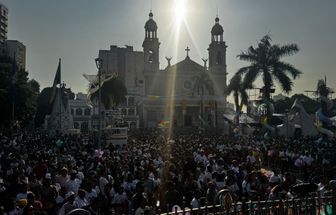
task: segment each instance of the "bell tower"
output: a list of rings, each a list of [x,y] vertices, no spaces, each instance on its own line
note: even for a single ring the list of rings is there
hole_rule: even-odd
[[[225,91],[226,87],[227,74],[226,63],[226,49],[227,47],[225,42],[223,39],[223,35],[224,31],[222,26],[219,24],[219,20],[218,15],[215,19],[215,24],[212,28],[211,31],[211,42],[208,49],[209,59],[209,71],[214,79],[215,85],[215,90],[217,95],[226,97]]]
[[[149,19],[145,24],[145,38],[142,45],[143,46],[144,56],[144,70],[147,72],[154,72],[159,71],[159,47],[160,43],[159,40],[157,36],[157,25],[153,18],[153,14],[151,10],[149,14]]]
[[[226,73],[226,50],[227,46],[223,40],[223,35],[224,31],[222,26],[219,23],[219,19],[217,16],[215,20],[215,24],[213,27],[211,31],[211,42],[208,49],[209,53],[209,69],[211,72],[220,73]]]

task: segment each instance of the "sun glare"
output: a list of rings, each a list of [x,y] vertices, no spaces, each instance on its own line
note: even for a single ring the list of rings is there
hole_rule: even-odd
[[[182,23],[180,22],[184,21],[186,13],[186,1],[188,0],[175,0],[175,18],[178,23]]]

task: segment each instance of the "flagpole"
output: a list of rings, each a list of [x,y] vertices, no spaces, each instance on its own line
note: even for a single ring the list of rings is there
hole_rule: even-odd
[[[12,117],[11,128],[11,132],[13,138],[14,135],[14,131],[15,117],[15,102],[13,98],[12,100],[12,115],[11,119]]]
[[[59,80],[60,84],[59,89],[59,95],[60,107],[59,111],[60,109],[60,120],[59,118],[60,124],[60,132],[62,132],[62,113],[61,111],[62,107],[61,109],[62,105],[62,98],[61,93],[62,95],[62,90],[61,75],[61,58],[59,58],[59,68],[60,70],[59,77],[60,75]]]

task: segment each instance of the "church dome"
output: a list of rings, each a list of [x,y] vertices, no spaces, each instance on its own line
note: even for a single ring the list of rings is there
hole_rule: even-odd
[[[157,29],[157,25],[155,21],[153,19],[153,14],[151,11],[149,14],[149,19],[146,23],[145,25],[145,29],[148,31],[156,31]]]
[[[214,26],[212,27],[211,34],[214,35],[219,35],[223,34],[224,31],[223,28],[219,23],[219,19],[220,18],[216,17],[215,22],[216,22]]]

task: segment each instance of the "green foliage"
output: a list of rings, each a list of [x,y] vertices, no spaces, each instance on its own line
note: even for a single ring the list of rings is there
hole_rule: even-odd
[[[320,103],[316,100],[318,99],[313,99],[302,94],[296,94],[291,97],[287,97],[284,99],[279,100],[275,102],[274,103],[275,112],[278,113],[282,113],[287,111],[285,110],[290,110],[295,100],[298,99],[301,103],[308,114],[315,114],[315,113],[320,107]]]
[[[271,44],[272,41],[270,35],[266,35],[258,42],[257,47],[250,46],[247,51],[243,52],[237,56],[241,60],[247,61],[251,64],[238,70],[238,74],[244,76],[244,85],[249,86],[253,84],[258,77],[261,77],[264,85],[264,91],[263,95],[265,101],[270,101],[271,88],[273,87],[275,82],[277,82],[281,88],[286,94],[292,91],[293,83],[291,79],[295,79],[302,73],[292,65],[288,63],[281,61],[280,59],[287,56],[290,56],[298,52],[300,50],[296,44],[290,44],[282,46],[275,44]],[[270,116],[270,108],[267,108],[267,115]]]
[[[36,100],[39,93],[39,85],[37,81],[33,80],[29,80],[28,76],[28,72],[21,69],[16,68],[16,81],[14,85],[15,92],[15,96],[11,93],[12,85],[12,79],[13,63],[11,58],[7,56],[0,56],[0,108],[0,122],[1,126],[7,127],[8,129],[12,115],[12,105],[13,97],[15,102],[14,106],[15,120],[19,121],[22,127],[26,125],[33,119],[36,112],[37,105]]]
[[[105,108],[107,109],[111,109],[112,107],[117,105],[125,101],[126,99],[127,91],[126,87],[122,81],[117,77],[114,77],[104,83],[101,89],[101,93],[102,103],[103,103]],[[98,95],[99,91],[97,91],[91,96],[94,98],[98,98]]]
[[[248,95],[246,90],[252,88],[252,86],[245,86],[242,80],[241,74],[237,73],[231,78],[229,85],[227,86],[226,93],[229,94],[233,93],[234,101],[236,109],[236,113],[240,113],[243,105],[247,105],[248,103]],[[240,104],[239,101],[239,96],[240,98]]]

